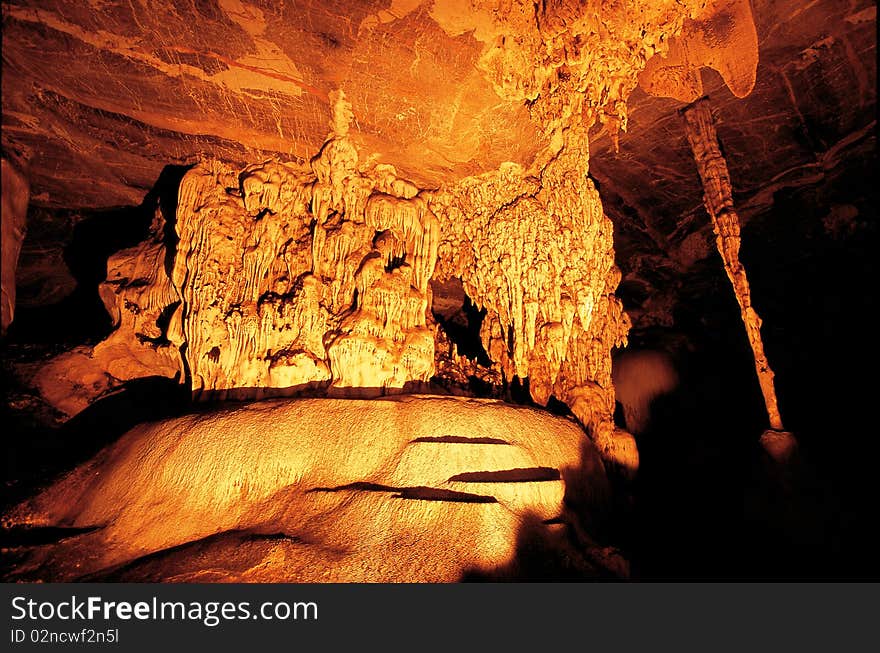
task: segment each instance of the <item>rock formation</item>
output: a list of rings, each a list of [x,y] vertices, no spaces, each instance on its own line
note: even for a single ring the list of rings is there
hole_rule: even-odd
[[[612,229],[588,176],[588,143],[584,129],[566,129],[564,146],[534,175],[514,164],[438,191],[423,191],[399,177],[390,165],[359,166],[358,152],[348,136],[353,110],[341,91],[333,96],[329,136],[308,168],[271,161],[238,170],[211,160],[188,171],[180,187],[173,239],[158,210],[147,242],[112,256],[100,293],[117,329],[89,355],[116,381],[157,374],[187,382],[197,398],[248,398],[324,391],[337,396],[363,396],[423,387],[434,377],[437,327],[431,315],[431,281],[457,278],[477,307],[487,312],[480,338],[503,383],[528,379],[532,398],[543,406],[553,397],[568,404],[610,457],[615,458],[610,350],[624,342],[628,323],[614,294],[619,275],[613,261]]]
[[[16,272],[19,256],[27,227],[26,218],[29,195],[29,185],[22,172],[15,167],[13,163],[4,156],[0,161],[2,168],[2,206],[0,210],[0,218],[2,222],[2,287],[0,330],[4,335],[8,326],[13,321],[16,299]]]
[[[765,354],[760,330],[761,321],[752,304],[749,284],[745,269],[740,261],[739,254],[741,241],[739,218],[733,206],[733,192],[727,166],[719,145],[708,100],[700,100],[684,109],[683,115],[687,124],[686,131],[704,187],[704,203],[712,221],[717,247],[741,311],[741,315],[753,353],[756,371],[772,429],[782,432],[783,426],[778,407],[774,383],[774,374]]]
[[[185,364],[194,392],[218,396],[260,396],[262,389],[301,389],[315,385],[356,394],[428,382],[434,371],[433,335],[427,327],[428,285],[436,263],[439,223],[412,185],[397,178],[389,165],[362,174],[358,169],[358,152],[347,136],[352,110],[341,91],[334,98],[330,135],[308,170],[271,162],[252,166],[239,173],[216,162],[190,171],[182,181],[176,228],[179,240],[170,279],[181,301],[170,323],[169,340],[185,346]]]
[[[26,180],[3,161],[3,321],[7,370],[17,393],[4,404],[28,435],[46,423],[20,460],[72,450],[120,433],[137,418],[102,423],[138,401],[168,417],[183,396],[199,401],[298,399],[139,429],[31,506],[46,525],[107,526],[81,541],[112,548],[93,571],[182,543],[196,560],[202,551],[262,551],[268,572],[219,564],[216,579],[270,579],[301,543],[263,529],[270,522],[287,534],[295,523],[264,512],[270,495],[317,514],[340,496],[398,520],[396,500],[417,499],[426,515],[439,500],[482,510],[490,497],[458,486],[478,474],[573,465],[574,447],[496,466],[500,433],[476,444],[437,430],[404,447],[395,419],[409,429],[416,410],[395,394],[447,394],[522,402],[573,415],[591,438],[588,466],[628,477],[639,467],[635,438],[614,424],[615,398],[632,433],[646,432],[650,399],[675,389],[673,405],[684,427],[667,420],[643,452],[652,457],[641,483],[628,488],[651,498],[662,531],[668,506],[689,504],[652,491],[664,482],[685,494],[718,480],[713,464],[736,465],[738,432],[752,428],[749,359],[732,299],[720,291],[711,230],[736,293],[773,429],[783,427],[751,292],[772,329],[764,330],[788,421],[799,427],[844,393],[812,379],[845,378],[836,362],[810,348],[846,337],[816,314],[850,315],[856,309],[870,254],[851,262],[843,250],[874,229],[875,190],[864,178],[875,159],[876,7],[867,0],[656,0],[352,0],[346,3],[211,1],[195,3],[43,3],[3,1],[3,153],[28,162]],[[322,451],[316,425],[289,450],[270,420],[291,428],[296,402],[369,436],[351,447],[364,473],[348,478],[344,438],[330,428]],[[439,481],[396,476],[415,446],[467,465]],[[434,577],[403,566],[386,575],[378,552],[389,543],[365,526],[370,572],[347,567],[343,579]],[[481,567],[503,565],[491,535],[463,538]],[[761,440],[772,459],[783,464],[794,455],[793,438],[769,430]],[[70,463],[58,460],[26,477],[11,463],[13,493]],[[176,491],[164,494],[132,464],[131,451]],[[729,412],[743,407],[706,448],[704,425]],[[533,494],[519,526],[559,505]],[[440,518],[393,531],[405,543],[433,530]],[[669,361],[637,354],[653,347],[684,361],[679,387]],[[511,521],[481,521],[509,545],[516,535]],[[692,462],[699,475],[669,474],[658,460]],[[723,158],[702,96],[719,108],[717,126],[727,149]],[[440,425],[442,409],[471,405],[418,399]],[[161,519],[198,524],[175,541]],[[821,306],[813,287],[832,289],[838,307]],[[198,573],[178,559],[179,578],[199,579]],[[20,247],[19,300],[15,307],[13,276]],[[298,481],[314,477],[316,491],[305,498]],[[811,427],[820,434],[839,425],[830,417]],[[149,577],[149,561],[139,560],[133,577]],[[808,347],[789,345],[793,323]],[[462,569],[444,558],[443,579]],[[220,459],[225,445],[241,477]],[[741,235],[751,279],[738,260]],[[320,518],[315,533],[342,528]],[[677,111],[693,101],[687,128]],[[789,409],[798,393],[812,407]],[[123,487],[130,479],[150,505]],[[379,435],[379,415],[394,433]],[[190,427],[204,442],[184,437]]]
[[[568,404],[583,423],[591,428],[601,447],[614,448],[610,417],[613,410],[613,393],[610,375],[610,349],[625,343],[628,322],[614,293],[620,276],[614,264],[611,224],[603,214],[597,192],[587,176],[588,156],[586,134],[572,129],[561,153],[547,164],[538,177],[528,177],[516,165],[470,181],[435,199],[448,208],[438,211],[443,225],[437,278],[461,277],[466,291],[478,307],[487,309],[481,332],[484,348],[499,367],[504,379],[528,379],[531,397],[542,406],[553,397]]]
[[[326,103],[332,90],[343,87],[360,114],[355,137],[365,153],[380,155],[421,188],[432,188],[491,171],[508,161],[529,167],[550,143],[557,149],[564,129],[572,121],[626,128],[626,101],[646,63],[653,60],[665,72],[684,68],[678,61],[661,64],[699,36],[701,59],[687,61],[689,75],[704,62],[725,71],[735,62],[753,63],[733,37],[749,30],[748,2],[567,0],[387,1],[354,0],[316,10],[314,3],[276,3],[264,6],[238,0],[219,0],[206,5],[125,3],[105,13],[71,0],[35,7],[17,0],[4,3],[4,147],[15,146],[34,155],[33,187],[42,204],[55,207],[95,207],[137,203],[167,163],[190,164],[200,155],[241,165],[271,157],[305,163],[323,143]],[[723,14],[712,40],[700,26],[712,22],[712,12]],[[80,170],[90,170],[92,184],[80,184]]]
[[[648,61],[639,76],[639,85],[649,93],[656,96],[672,97],[683,102],[692,102],[704,94],[701,71],[703,67],[710,67],[718,72],[733,95],[739,98],[747,96],[754,88],[758,63],[758,39],[750,0],[710,0],[700,15],[685,21],[682,32],[670,39],[665,56],[655,57]]]
[[[579,506],[581,515],[595,522],[606,507],[609,490],[601,461],[574,422],[542,412],[485,400],[413,396],[369,401],[321,399],[277,400],[138,426],[93,459],[8,516],[6,526],[72,528],[62,543],[16,551],[27,558],[18,580],[118,579],[163,581],[334,582],[446,582],[460,580],[467,572],[489,572],[516,562],[518,541],[528,532],[555,544],[571,573],[586,577],[626,575],[627,565],[620,555],[583,538],[583,525],[563,504]]]
[[[612,228],[589,175],[589,127],[598,120],[615,134],[627,126],[626,101],[647,61],[668,56],[670,37],[702,34],[701,58],[688,64],[719,66],[738,92],[747,92],[750,66],[730,64],[730,40],[711,40],[698,21],[727,25],[730,39],[754,32],[747,3],[639,3],[637,7],[602,2],[591,8],[560,0],[535,6],[525,2],[435,6],[429,16],[450,35],[470,29],[481,45],[475,65],[498,98],[527,109],[537,137],[515,156],[479,174],[426,175],[430,160],[404,176],[374,153],[364,157],[363,129],[352,130],[356,112],[342,90],[328,91],[331,129],[307,166],[301,157],[275,157],[240,167],[207,157],[182,178],[173,226],[158,211],[147,242],[112,256],[101,295],[117,330],[90,352],[77,351],[44,370],[37,385],[69,388],[58,370],[72,366],[89,369],[95,395],[124,381],[154,374],[178,379],[202,399],[247,398],[308,393],[352,397],[424,389],[438,371],[436,344],[443,338],[431,314],[431,283],[459,279],[471,302],[486,313],[480,336],[491,365],[477,375],[498,382],[527,384],[532,399],[542,406],[554,399],[568,404],[607,458],[631,470],[637,466],[632,439],[614,427],[610,350],[625,344],[629,323],[614,293],[621,276],[614,263]],[[474,374],[474,362],[459,358],[439,368],[458,380]],[[81,393],[63,392],[68,412],[82,405]],[[11,21],[29,21],[27,15],[12,9]],[[435,182],[416,185],[406,177]]]

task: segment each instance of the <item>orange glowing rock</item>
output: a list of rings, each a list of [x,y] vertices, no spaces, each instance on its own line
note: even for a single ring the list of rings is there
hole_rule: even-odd
[[[111,259],[102,296],[118,330],[86,356],[112,385],[147,373],[177,378],[201,398],[257,398],[304,393],[359,396],[425,389],[439,371],[456,375],[455,364],[438,366],[438,327],[431,314],[431,283],[459,279],[474,305],[486,311],[481,338],[492,364],[480,376],[508,383],[528,379],[532,399],[545,406],[552,397],[570,406],[604,454],[632,469],[637,462],[631,442],[612,427],[614,399],[610,351],[625,343],[629,322],[614,294],[621,275],[614,264],[612,229],[589,173],[588,130],[596,120],[626,130],[626,101],[647,62],[674,38],[709,38],[691,26],[707,20],[718,29],[729,13],[735,41],[752,18],[739,2],[707,4],[698,0],[631,3],[517,0],[435,5],[417,13],[409,3],[392,16],[359,17],[358,35],[368,40],[392,23],[403,29],[405,16],[455,41],[468,62],[466,88],[475,75],[493,96],[453,97],[454,83],[423,89],[411,73],[404,76],[424,96],[390,116],[361,77],[342,88],[323,80],[295,85],[296,101],[329,107],[329,125],[309,115],[310,134],[257,163],[243,166],[206,158],[186,174],[180,185],[175,225],[154,225],[152,239]],[[296,79],[301,67],[269,41],[264,28],[271,12],[260,12],[246,26],[257,52],[284,59],[285,78]],[[31,16],[13,12],[15,24],[36,20],[87,37],[50,11]],[[239,73],[257,82],[253,56],[238,57],[236,70],[221,74],[228,91]],[[402,72],[392,65],[374,83],[394,82],[386,98],[403,96]],[[732,71],[736,89],[746,91],[748,74]],[[497,126],[516,125],[514,144]],[[172,230],[178,241],[165,243],[156,235]],[[264,90],[278,90],[276,74]],[[404,174],[383,159],[399,162]]]
[[[762,322],[752,304],[751,293],[746,271],[739,258],[741,241],[739,217],[734,208],[732,187],[726,161],[721,151],[709,102],[704,98],[689,106],[683,111],[686,127],[686,132],[704,188],[704,204],[712,222],[718,250],[741,311],[741,316],[752,352],[756,371],[766,408],[771,429],[783,432],[783,425],[775,391],[774,374],[764,350],[761,329]]]
[[[209,13],[186,3],[124,3],[111,13],[78,1],[60,0],[40,8],[7,3],[4,27],[4,63],[12,73],[4,79],[3,113],[12,128],[3,132],[3,145],[26,143],[47,163],[34,168],[32,186],[53,206],[107,206],[137,203],[167,162],[190,163],[198,157],[242,161],[243,156],[307,161],[326,139],[326,103],[341,85],[360,116],[351,133],[359,148],[385,162],[393,162],[402,175],[424,189],[453,184],[511,161],[527,168],[558,151],[565,129],[576,123],[601,121],[626,130],[626,101],[647,61],[682,33],[688,19],[704,20],[707,0],[466,0],[382,2],[352,0],[327,6],[316,3],[215,3]],[[82,170],[89,170],[93,183],[82,184]]]
[[[469,571],[500,569],[515,560],[525,528],[549,537],[561,528],[582,528],[563,504],[577,505],[582,515],[595,518],[607,499],[608,487],[601,461],[577,424],[540,411],[505,405],[498,401],[414,396],[370,401],[321,399],[269,401],[138,426],[59,482],[6,517],[6,526],[62,526],[98,529],[31,552],[29,564],[40,568],[37,576],[46,580],[71,579],[89,574],[108,578],[119,572],[127,579],[260,581],[456,581]],[[541,523],[561,517],[560,525]],[[571,557],[590,555],[571,549]]]
[[[158,212],[150,240],[112,257],[101,293],[118,329],[87,356],[113,383],[153,373],[188,382],[196,397],[249,399],[308,392],[354,397],[425,388],[437,371],[437,325],[431,315],[431,282],[458,278],[477,307],[487,311],[481,336],[498,382],[529,378],[532,397],[543,406],[553,397],[571,405],[595,439],[610,443],[614,402],[609,351],[625,341],[629,323],[614,292],[621,276],[614,264],[611,226],[588,174],[589,151],[584,128],[567,129],[559,149],[536,177],[514,164],[441,190],[421,190],[397,176],[389,164],[360,166],[358,152],[348,137],[352,111],[342,92],[334,95],[328,139],[308,168],[270,161],[240,171],[219,162],[206,162],[190,170],[181,180],[175,227],[177,242],[171,253],[161,238],[167,228]],[[588,403],[581,389],[590,386]]]
[[[738,97],[744,97],[752,91],[756,80],[758,60],[758,37],[749,0],[711,0],[699,16],[686,21],[680,35],[669,40],[668,50],[652,56],[639,76],[639,85],[650,94],[675,98],[683,102],[692,102],[704,94],[700,69],[705,66],[718,71],[733,94]]]

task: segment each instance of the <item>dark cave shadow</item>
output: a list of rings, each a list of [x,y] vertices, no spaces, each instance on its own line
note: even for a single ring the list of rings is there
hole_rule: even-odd
[[[183,177],[192,166],[166,165],[140,205],[81,211],[82,219],[75,224],[70,241],[64,249],[64,261],[76,282],[74,290],[59,302],[46,306],[17,308],[7,334],[9,340],[26,343],[64,343],[69,346],[99,341],[108,335],[112,328],[111,320],[98,293],[98,287],[107,278],[107,262],[114,253],[137,245],[147,239],[157,210],[161,212],[165,224],[162,236],[166,246],[166,273],[169,269],[177,243],[175,228],[179,186]]]
[[[68,539],[91,533],[100,530],[100,526],[79,527],[61,526],[25,526],[0,527],[0,547],[4,548],[15,547],[32,547],[50,544],[58,544]]]
[[[95,402],[69,420],[61,429],[65,438],[73,438],[84,445],[83,449],[92,453],[112,442],[135,425],[178,416],[184,413],[191,404],[189,391],[176,380],[161,376],[154,376],[127,381],[119,388]]]
[[[497,499],[492,496],[450,490],[442,488],[423,486],[393,487],[369,482],[354,482],[345,485],[333,487],[317,487],[306,490],[306,494],[322,492],[331,493],[350,491],[358,491],[392,493],[392,497],[407,500],[415,500],[449,502],[456,503],[497,503]]]
[[[193,392],[195,406],[212,407],[278,399],[316,398],[339,399],[379,399],[424,394],[451,396],[442,388],[430,382],[414,381],[405,383],[401,388],[366,386],[331,387],[327,381],[310,382],[293,386],[279,387],[240,386],[221,389],[200,389]]]
[[[178,416],[186,412],[192,406],[188,390],[173,379],[157,376],[128,381],[106,396],[98,400],[60,426],[19,433],[7,440],[4,484],[0,496],[0,508],[6,509],[88,460],[137,424]]]
[[[486,313],[485,309],[477,309],[470,297],[463,290],[460,279],[452,278],[458,285],[464,298],[460,311],[465,319],[466,324],[450,319],[446,319],[438,313],[432,313],[433,317],[444,331],[451,342],[455,344],[459,354],[475,361],[479,364],[487,367],[491,365],[491,360],[482,343],[480,332]]]
[[[496,483],[500,482],[507,483],[539,482],[560,480],[561,476],[558,469],[546,467],[536,467],[532,468],[521,468],[492,471],[484,471],[462,472],[447,479],[451,482],[455,481],[473,483]]]
[[[460,582],[560,582],[617,581],[629,579],[629,565],[618,550],[598,544],[615,538],[615,528],[611,519],[614,493],[620,489],[615,487],[617,479],[607,473],[605,465],[585,434],[578,462],[561,470],[561,476],[565,483],[565,492],[561,514],[547,520],[531,510],[521,516],[512,559],[503,565],[492,568],[472,568],[465,571],[460,578]]]
[[[648,427],[636,437],[640,454],[640,470],[634,485],[635,505],[633,522],[626,542],[633,552],[635,571],[641,579],[738,579],[749,573],[752,548],[747,537],[742,511],[742,490],[751,447],[762,431],[760,396],[753,394],[745,399],[738,392],[739,410],[731,410],[728,383],[720,376],[712,377],[708,364],[690,361],[675,390],[651,401]],[[740,368],[742,388],[749,388],[746,370]],[[734,370],[738,368],[719,365],[721,369]]]
[[[828,558],[830,534],[824,531],[828,507],[822,505],[825,490],[808,461],[799,460],[796,468],[782,469],[772,463],[759,445],[759,437],[767,427],[762,397],[748,355],[722,360],[706,352],[685,358],[681,382],[675,391],[655,399],[651,405],[651,421],[637,440],[640,453],[640,470],[634,484],[634,513],[625,536],[626,547],[632,552],[635,575],[644,580],[714,580],[729,581],[834,577],[834,561]]]

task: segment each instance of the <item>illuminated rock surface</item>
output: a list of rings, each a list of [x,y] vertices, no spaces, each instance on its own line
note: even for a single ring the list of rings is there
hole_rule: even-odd
[[[34,194],[52,206],[109,206],[138,202],[167,163],[191,163],[199,154],[244,165],[271,155],[305,163],[323,142],[326,100],[334,89],[345,88],[359,113],[356,137],[362,149],[398,167],[405,176],[426,189],[492,170],[508,161],[528,166],[573,118],[625,124],[625,102],[647,60],[668,52],[670,39],[681,33],[687,21],[718,9],[700,0],[625,3],[596,0],[585,3],[563,0],[535,4],[531,1],[423,2],[417,0],[281,3],[260,6],[239,0],[219,0],[198,5],[124,3],[98,12],[80,2],[4,2],[3,146],[22,149],[33,157]],[[720,67],[733,46],[727,42],[710,63]],[[79,181],[83,169],[91,170],[91,183],[84,187]],[[751,17],[736,10],[727,23]],[[754,61],[737,51],[736,61]]]
[[[582,527],[599,517],[609,497],[603,464],[581,430],[573,421],[494,401],[418,396],[383,400],[275,400],[139,426],[6,518],[6,526],[81,529],[58,533],[72,536],[55,544],[15,548],[8,553],[21,557],[16,577],[67,580],[90,574],[130,580],[220,581],[455,581],[467,574],[520,573],[517,565],[534,553],[517,547],[536,538],[564,550],[569,572],[587,577],[626,573],[626,563],[618,555],[591,542]],[[580,514],[563,506],[563,496]]]
[[[602,211],[598,193],[587,176],[589,153],[584,129],[566,129],[562,148],[533,176],[514,164],[438,191],[420,191],[387,165],[359,166],[358,152],[350,138],[352,108],[342,91],[331,93],[330,133],[308,168],[271,161],[237,170],[218,162],[206,162],[187,172],[180,184],[172,241],[164,214],[157,210],[146,242],[112,255],[100,293],[116,330],[92,350],[66,353],[42,369],[35,380],[46,400],[71,415],[114,385],[137,377],[164,376],[188,383],[196,397],[204,399],[248,399],[307,392],[356,397],[424,388],[435,375],[437,327],[431,315],[431,282],[457,278],[477,308],[487,311],[480,337],[497,377],[503,382],[529,379],[532,399],[545,406],[552,397],[569,405],[610,460],[619,458],[611,417],[613,406],[609,351],[625,342],[628,322],[614,293],[619,279],[612,244],[612,226]],[[637,465],[631,455],[617,461],[634,469]]]
[[[754,372],[738,365],[749,352],[715,247],[680,109],[709,94],[742,229],[742,253],[786,419],[805,450],[844,471],[876,459],[828,446],[830,432],[869,433],[846,406],[862,406],[845,358],[828,349],[853,339],[852,316],[873,314],[863,280],[874,278],[869,243],[876,219],[876,6],[868,0],[500,1],[207,2],[97,3],[4,1],[2,155],[24,173],[18,188],[31,189],[27,223],[11,218],[4,182],[4,300],[15,292],[15,317],[3,342],[3,373],[13,389],[3,407],[14,424],[40,422],[10,438],[6,491],[18,501],[55,470],[66,469],[140,420],[170,415],[163,392],[209,401],[290,396],[372,397],[418,391],[507,399],[574,413],[613,475],[631,476],[644,461],[637,492],[655,521],[643,530],[642,560],[663,559],[661,574],[710,575],[720,546],[736,549],[717,499],[741,506],[728,473],[745,458],[739,442],[754,442]],[[243,531],[192,544],[192,558],[238,547],[241,570],[287,539]],[[611,353],[626,342],[676,355],[682,373],[677,386],[665,361],[636,376],[612,367]],[[866,472],[837,472],[839,486],[853,490],[841,504],[840,531],[855,523],[846,506],[859,503]],[[687,541],[701,541],[714,514],[719,536],[700,551],[655,534],[679,531]],[[757,566],[797,565],[783,545],[774,563],[762,550]],[[784,460],[789,445],[764,437],[766,452]],[[829,528],[825,540],[871,541]],[[131,419],[113,418],[119,405],[130,407]],[[612,420],[616,391],[624,419]]]

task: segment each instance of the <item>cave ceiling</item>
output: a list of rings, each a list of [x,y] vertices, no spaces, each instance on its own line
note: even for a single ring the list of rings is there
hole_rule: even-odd
[[[758,224],[768,219],[805,222],[809,217],[833,223],[839,213],[861,221],[869,220],[870,201],[864,195],[876,152],[876,7],[872,2],[814,2],[754,0],[753,9],[760,54],[754,89],[741,99],[732,93],[716,71],[702,69],[703,92],[711,98],[732,181],[739,215],[744,224],[755,223],[744,232],[767,245],[766,256],[782,243],[768,243]],[[628,132],[620,134],[617,154],[608,130],[597,125],[591,134],[591,176],[598,182],[604,208],[616,225],[615,246],[624,276],[623,299],[636,326],[669,322],[671,296],[680,294],[681,284],[699,282],[693,266],[713,252],[712,233],[702,202],[702,192],[679,111],[684,105],[674,98],[652,96],[639,86],[628,98]],[[779,197],[796,196],[799,213],[792,215],[779,204]],[[856,217],[859,204],[864,215]],[[650,296],[649,307],[641,303]]]
[[[378,1],[247,3],[236,0],[197,2],[3,2],[3,150],[27,161],[32,207],[94,209],[139,204],[167,164],[191,165],[206,157],[241,164],[272,157],[304,163],[319,149],[327,134],[328,98],[333,89],[344,88],[356,115],[351,135],[364,160],[395,165],[399,175],[424,188],[435,188],[492,170],[508,160],[528,167],[548,145],[548,133],[529,111],[537,90],[510,86],[499,70],[510,50],[492,12],[468,2]],[[615,223],[618,261],[635,296],[642,298],[711,253],[711,231],[701,203],[702,192],[678,111],[701,93],[712,98],[742,217],[746,221],[771,209],[777,191],[819,184],[829,175],[842,175],[852,151],[874,146],[876,91],[876,5],[860,0],[713,2],[704,10],[721,16],[710,30],[699,19],[685,24],[685,35],[651,60],[626,101],[627,122],[598,120],[592,113],[590,173],[599,186],[605,209]],[[586,3],[619,22],[630,4]],[[757,39],[759,61],[753,61],[749,39]],[[736,17],[750,8],[755,22]],[[508,29],[520,18],[504,15]]]
[[[522,101],[500,98],[479,65],[485,42],[495,35],[457,23],[453,3],[345,1],[329,2],[245,3],[234,0],[213,2],[111,3],[51,2],[4,3],[4,147],[14,142],[32,153],[34,199],[47,205],[97,207],[138,203],[167,163],[190,163],[201,154],[241,163],[275,155],[291,160],[306,161],[319,149],[327,133],[328,93],[342,87],[356,110],[358,147],[394,165],[422,188],[493,169],[506,160],[525,164],[543,142]],[[90,184],[83,186],[81,170],[89,170]]]

